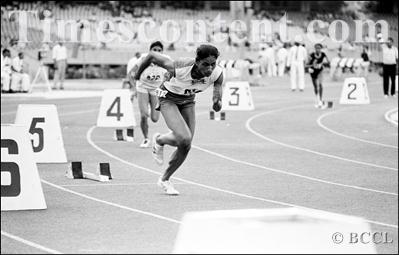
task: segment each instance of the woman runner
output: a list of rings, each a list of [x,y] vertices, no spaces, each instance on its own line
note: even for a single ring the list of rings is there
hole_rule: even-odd
[[[150,116],[154,123],[158,121],[159,117],[159,111],[154,110],[158,104],[158,98],[155,93],[155,89],[159,87],[164,80],[165,74],[167,70],[155,64],[150,64],[141,74],[140,79],[136,82],[132,78],[130,83],[134,84],[136,83],[136,86],[133,85],[133,95],[137,95],[138,102],[140,113],[140,125],[144,138],[143,142],[140,145],[141,148],[148,148],[150,145],[150,141],[148,137],[149,126],[148,125],[148,117]],[[150,52],[154,52],[163,53],[163,45],[160,41],[156,41],[150,45]],[[147,54],[142,56],[132,68],[130,72],[129,77],[135,76],[133,74],[137,71],[139,66],[146,56]],[[150,115],[149,112],[149,105],[150,107]]]
[[[322,45],[318,43],[316,44],[315,45],[315,52],[311,53],[310,55],[308,64],[309,70],[314,88],[314,91],[316,98],[315,108],[325,108],[327,107],[324,103],[322,99],[323,97],[323,87],[322,83],[323,79],[323,75],[322,74],[324,66],[325,65],[329,64],[329,61],[325,53],[321,51],[322,47]]]
[[[145,57],[136,74],[135,78],[138,79],[143,71],[152,63],[168,70],[166,80],[157,91],[159,99],[159,108],[166,123],[171,132],[164,134],[155,133],[152,140],[153,156],[158,164],[163,164],[163,149],[165,145],[177,147],[171,157],[169,164],[164,173],[158,180],[158,185],[169,195],[178,195],[179,193],[173,186],[169,179],[185,160],[191,147],[191,144],[195,130],[195,94],[203,91],[212,85],[214,86],[213,95],[213,110],[217,112],[221,110],[222,104],[222,89],[223,79],[222,68],[216,65],[216,61],[219,56],[219,52],[216,47],[209,45],[201,45],[196,49],[196,59],[182,59],[174,61],[161,54],[155,52],[151,52]]]

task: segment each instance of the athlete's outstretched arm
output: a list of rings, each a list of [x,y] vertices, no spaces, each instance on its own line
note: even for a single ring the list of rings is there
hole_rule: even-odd
[[[130,83],[132,87],[131,86],[132,96],[136,96],[137,95],[136,84],[136,80],[133,78],[138,69],[138,65],[136,63],[131,69],[128,74],[127,76]]]
[[[174,61],[168,57],[162,54],[155,52],[151,51],[143,60],[143,61],[139,66],[138,70],[135,74],[135,79],[137,80],[139,79],[142,72],[152,63],[153,63],[165,69],[174,76],[175,69],[174,66]]]
[[[218,112],[221,110],[222,106],[222,102],[223,84],[224,78],[222,72],[218,79],[214,82],[213,99],[213,110],[217,112]]]

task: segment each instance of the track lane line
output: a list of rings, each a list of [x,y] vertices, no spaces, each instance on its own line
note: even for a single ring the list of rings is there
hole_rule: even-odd
[[[361,190],[394,196],[398,196],[398,193],[384,191],[373,189],[363,187],[354,185],[351,185],[334,182],[329,181],[322,179],[294,173],[287,171],[269,167],[241,160],[235,159],[231,157],[212,151],[208,150],[196,145],[192,145],[193,148],[197,149],[202,151],[224,159],[234,162],[250,166],[256,168],[258,168],[278,173],[292,176],[309,180],[326,184]],[[267,111],[267,113],[273,113],[281,111],[284,111],[288,109],[295,109],[300,108],[308,106],[306,105],[300,106],[286,107]],[[203,113],[197,114],[202,115]]]
[[[52,187],[63,191],[69,193],[88,199],[94,201],[105,204],[111,206],[129,211],[136,213],[141,214],[159,219],[170,222],[180,224],[181,222],[177,220],[167,217],[153,213],[133,208],[104,200],[100,199],[78,192],[62,187],[59,185],[50,182],[43,179],[40,181]]]
[[[251,166],[251,167],[263,169],[268,171],[275,172],[281,174],[288,175],[316,182],[337,186],[348,188],[365,191],[371,192],[388,195],[394,196],[398,196],[398,194],[396,193],[384,191],[361,187],[360,186],[343,184],[329,181],[317,178],[307,176],[285,171],[256,164],[249,162],[236,159],[227,156],[222,154],[205,149],[195,145],[192,146],[192,147],[202,151],[213,155],[233,162],[245,165]]]
[[[60,109],[69,108],[80,108],[84,107],[97,106],[96,110],[97,109],[98,111],[100,104],[98,103],[89,103],[87,104],[66,104],[61,106],[63,107],[59,107],[62,105],[58,105],[54,104],[57,108],[57,112],[60,112]],[[17,109],[10,111],[1,112],[1,116],[6,116],[16,114],[18,107],[19,103],[17,106]],[[28,104],[33,104],[31,103],[25,103]],[[46,104],[44,103],[39,103],[42,104]],[[67,110],[69,109],[64,109]]]
[[[337,111],[333,112],[328,112],[321,115],[317,120],[317,122],[318,126],[319,126],[325,130],[336,135],[341,136],[345,138],[349,139],[366,143],[395,149],[398,150],[398,147],[386,144],[376,142],[347,135],[344,134],[331,129],[322,123],[322,121],[324,118],[337,112]]]
[[[398,127],[398,122],[396,122],[389,117],[389,114],[390,116],[393,112],[398,111],[398,108],[393,108],[395,109],[392,109],[386,112],[384,116],[386,120],[397,127]]]
[[[329,212],[321,210],[289,203],[258,197],[236,192],[207,185],[191,181],[181,178],[176,177],[172,177],[172,179],[191,184],[200,187],[236,196],[250,199],[279,205],[283,206],[294,207],[309,210],[314,210],[322,212]],[[93,126],[87,131],[86,138],[89,144],[94,148],[100,152],[120,162],[138,169],[140,169],[153,174],[160,176],[161,174],[160,172],[138,165],[125,160],[101,148],[95,144],[91,138],[92,133],[96,126]],[[364,220],[368,222],[377,225],[394,228],[398,229],[398,225],[391,224],[370,220],[366,219]]]
[[[1,230],[1,235],[3,235],[18,242],[22,243],[26,245],[40,250],[51,254],[64,254],[56,250],[52,249],[49,248],[31,241],[27,240],[17,236]]]
[[[305,148],[288,144],[281,142],[265,136],[256,131],[252,128],[250,123],[255,119],[261,116],[270,113],[268,112],[263,112],[250,117],[246,122],[246,128],[252,133],[262,139],[278,145],[292,149],[298,150],[314,154],[325,157],[332,158],[337,160],[349,162],[361,165],[363,165],[376,168],[385,169],[398,172],[398,169],[390,167],[374,164],[356,160],[345,158],[338,156],[330,154],[320,152]]]

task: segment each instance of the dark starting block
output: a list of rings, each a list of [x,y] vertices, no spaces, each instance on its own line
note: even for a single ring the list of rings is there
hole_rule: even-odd
[[[100,163],[99,165],[100,167],[99,172],[100,170],[100,175],[103,175],[108,176],[109,179],[113,179],[112,178],[110,170],[110,164],[108,163]]]
[[[134,130],[133,128],[130,128],[126,129],[126,140],[124,134],[124,129],[116,129],[115,132],[115,140],[120,141],[134,142]]]
[[[213,111],[210,111],[210,120],[214,120],[218,121],[221,120],[225,120],[226,118],[226,113],[224,112],[217,113]]]
[[[100,163],[100,168],[97,174],[86,172],[83,171],[82,166],[82,162],[78,161],[74,162],[71,162],[71,168],[67,170],[66,175],[67,178],[74,179],[88,179],[97,181],[102,182],[106,182],[112,179],[110,169],[110,164],[108,163]]]
[[[126,141],[130,142],[134,142],[134,129],[132,128],[128,128],[127,130]]]
[[[333,106],[333,101],[324,101],[323,104],[322,109],[332,108]]]

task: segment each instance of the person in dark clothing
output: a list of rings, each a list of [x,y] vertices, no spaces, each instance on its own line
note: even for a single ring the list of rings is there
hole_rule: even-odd
[[[318,43],[319,44],[315,44],[315,52],[310,53],[309,60],[307,66],[308,66],[308,70],[310,74],[314,88],[314,91],[316,98],[315,108],[323,108],[326,106],[325,105],[322,99],[323,97],[323,87],[322,83],[323,79],[323,71],[324,65],[330,64],[329,63],[329,61],[326,55],[322,50],[322,45]]]
[[[390,95],[396,97],[395,92],[395,82],[396,70],[396,66],[398,59],[398,48],[393,45],[393,38],[388,38],[388,42],[381,45],[383,58],[383,85],[384,97],[388,99],[389,87],[389,80],[391,80],[391,84]]]
[[[362,50],[361,57],[362,61],[360,65],[361,65],[361,69],[363,72],[363,77],[367,80],[368,75],[369,71],[370,61],[370,53],[369,49],[367,45],[364,45],[363,48],[363,52]]]

